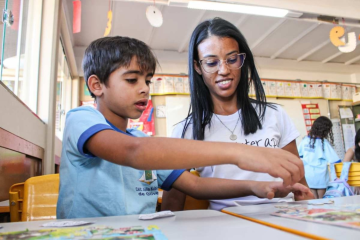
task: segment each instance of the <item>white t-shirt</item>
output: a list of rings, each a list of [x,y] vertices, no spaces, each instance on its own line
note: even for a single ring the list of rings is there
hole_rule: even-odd
[[[279,105],[275,105],[275,109],[267,107],[262,125],[262,129],[258,129],[256,133],[245,136],[242,129],[241,121],[239,121],[233,133],[238,136],[235,142],[230,139],[231,132],[227,128],[233,130],[239,118],[238,112],[231,115],[225,116],[221,115],[213,116],[211,120],[211,128],[206,127],[205,132],[205,137],[204,141],[229,142],[233,142],[262,147],[282,148],[297,138],[299,134],[293,123],[287,114]],[[234,165],[222,165],[210,166],[197,169],[201,177],[209,177],[239,180],[272,181],[283,181],[279,178],[275,178],[266,173],[259,173],[243,170]],[[292,193],[283,199],[275,199],[271,200],[259,198],[255,196],[249,196],[231,199],[221,200],[211,200],[209,208],[216,210],[221,210],[222,208],[239,205],[248,205],[284,201],[293,201],[293,195]],[[185,121],[183,121],[176,125],[172,133],[172,137],[177,138],[181,138]],[[192,124],[189,124],[184,139],[192,139]],[[226,128],[223,124],[227,126]]]

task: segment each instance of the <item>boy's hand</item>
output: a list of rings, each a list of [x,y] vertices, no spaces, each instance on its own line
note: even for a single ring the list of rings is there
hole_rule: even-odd
[[[286,187],[285,188],[281,182],[254,182],[252,189],[253,193],[258,197],[271,199],[275,197],[276,198],[280,198],[285,197],[291,192],[295,193],[294,194],[295,198],[296,201],[303,200],[313,199],[314,197],[309,188],[299,183],[294,184],[293,186]]]
[[[263,147],[254,147],[250,146],[242,145],[243,149],[238,166],[242,169],[250,171],[267,173],[274,177],[279,177],[283,179],[283,185],[288,186],[293,185],[301,180],[304,176],[304,170],[303,163],[300,158],[289,152],[281,149],[275,149]]]

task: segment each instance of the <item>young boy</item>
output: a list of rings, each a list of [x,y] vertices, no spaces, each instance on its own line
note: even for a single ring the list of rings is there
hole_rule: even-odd
[[[134,136],[145,136],[142,132],[126,129],[128,119],[138,119],[145,109],[149,96],[149,83],[155,71],[157,61],[146,44],[138,40],[125,37],[106,37],[92,42],[86,51],[83,62],[84,76],[89,90],[97,103],[97,110],[87,107],[81,107],[71,110],[67,115],[64,134],[60,174],[60,189],[57,207],[57,219],[69,218],[92,217],[150,213],[154,213],[156,205],[158,187],[168,191],[172,186],[196,198],[207,199],[229,198],[250,195],[269,198],[285,196],[291,191],[296,192],[300,198],[306,198],[311,191],[304,186],[296,183],[304,176],[302,161],[290,153],[279,149],[257,148],[239,144],[201,142],[189,140],[161,138],[138,138]],[[261,182],[198,178],[183,170],[151,170],[155,169],[177,169],[219,164],[234,164],[245,170],[268,173],[275,177],[281,177],[285,182]]]

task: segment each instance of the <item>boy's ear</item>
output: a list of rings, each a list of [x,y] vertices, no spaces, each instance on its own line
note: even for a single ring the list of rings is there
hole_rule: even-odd
[[[88,85],[90,92],[92,92],[96,97],[100,97],[103,93],[103,87],[104,87],[102,83],[101,83],[99,78],[95,75],[91,75],[88,79]]]
[[[199,75],[202,75],[202,72],[198,62],[194,60],[194,67],[196,71]]]

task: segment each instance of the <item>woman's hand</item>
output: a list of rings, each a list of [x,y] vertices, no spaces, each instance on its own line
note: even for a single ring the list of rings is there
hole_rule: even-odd
[[[238,165],[241,169],[250,171],[267,173],[274,177],[283,179],[283,186],[289,186],[293,185],[301,180],[304,176],[304,168],[303,163],[300,158],[289,152],[281,149],[276,149],[261,147],[256,147],[241,145],[243,149],[241,150],[240,160]]]
[[[301,184],[297,183],[292,186],[286,187],[285,188],[281,182],[260,182],[254,181],[251,188],[254,195],[255,195],[260,198],[266,198],[270,199],[275,198],[282,198],[287,196],[290,192],[294,192],[295,199],[296,201],[303,200],[314,199],[314,197],[309,188]]]

